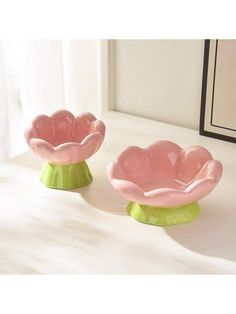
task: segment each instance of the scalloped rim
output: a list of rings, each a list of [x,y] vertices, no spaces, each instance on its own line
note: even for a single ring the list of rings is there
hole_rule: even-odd
[[[104,139],[105,133],[105,124],[101,120],[97,120],[95,116],[88,112],[84,112],[78,115],[79,116],[74,116],[70,111],[66,110],[58,110],[50,116],[44,115],[39,115],[35,117],[32,121],[30,126],[25,130],[25,138],[30,148],[44,159],[56,163],[61,163],[57,160],[49,160],[47,156],[50,154],[56,154],[64,150],[73,151],[77,149],[83,151],[84,153],[82,157],[77,159],[72,162],[69,161],[68,164],[75,163],[87,159],[97,151],[101,145]],[[81,142],[70,141],[54,146],[46,140],[40,138],[37,133],[36,126],[40,120],[45,119],[49,119],[53,121],[58,115],[64,115],[68,115],[74,120],[78,120],[86,118],[91,121],[90,129],[94,128],[91,133],[89,133],[85,136]],[[84,152],[88,150],[88,155]],[[62,164],[67,164],[67,162],[62,162]]]
[[[42,114],[43,115],[37,115],[32,121],[30,125],[26,128],[24,133],[25,135],[26,140],[29,146],[30,146],[31,139],[32,140],[39,140],[44,142],[51,146],[56,150],[59,147],[63,145],[74,143],[75,144],[81,144],[85,142],[86,138],[90,136],[91,134],[98,133],[104,138],[105,134],[105,124],[100,120],[96,119],[96,118],[92,113],[88,112],[83,112],[76,116],[71,113],[70,111],[66,110],[62,109],[64,110],[59,110],[55,112],[51,115],[50,116]],[[66,142],[62,144],[55,146],[54,146],[46,141],[38,137],[37,132],[35,129],[35,125],[37,121],[47,118],[52,119],[52,120],[58,115],[60,115],[64,113],[66,115],[70,115],[72,119],[77,120],[82,119],[86,116],[91,118],[88,119],[92,122],[91,123],[90,127],[94,126],[96,123],[99,130],[100,131],[93,131],[95,132],[89,134],[85,137],[81,143],[75,142],[74,141]],[[28,136],[28,135],[31,131],[34,135],[30,136]]]
[[[186,148],[182,148],[173,142],[165,140],[158,140],[146,148],[142,148],[137,146],[129,146],[122,151],[114,162],[108,165],[107,170],[108,177],[114,188],[120,192],[125,198],[134,202],[140,203],[152,206],[165,207],[173,207],[187,204],[195,202],[209,194],[215,187],[222,175],[223,167],[220,161],[214,159],[208,150],[201,146],[195,145]],[[132,181],[116,178],[113,177],[113,171],[116,165],[117,165],[131,152],[137,151],[148,152],[160,144],[161,143],[167,143],[173,145],[181,152],[194,148],[202,150],[209,155],[210,160],[202,167],[197,175],[190,184],[186,185],[186,190],[181,190],[170,188],[159,188],[146,192],[141,189],[137,184]],[[212,174],[215,175],[195,181],[195,178],[207,167],[212,167],[213,169]],[[174,200],[178,198],[178,203]],[[203,194],[202,190],[206,191]]]

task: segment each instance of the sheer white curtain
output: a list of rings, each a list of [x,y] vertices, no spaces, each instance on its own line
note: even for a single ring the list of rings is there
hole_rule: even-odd
[[[4,160],[21,152],[27,149],[23,137],[24,128],[35,115],[40,114],[50,114],[54,111],[63,108],[69,109],[76,114],[83,111],[91,111],[97,114],[100,97],[100,83],[99,79],[100,75],[100,42],[96,40],[5,40],[0,41],[0,150],[0,161]]]

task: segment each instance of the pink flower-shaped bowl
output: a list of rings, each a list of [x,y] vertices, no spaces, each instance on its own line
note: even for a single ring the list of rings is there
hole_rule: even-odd
[[[159,140],[152,145],[145,149],[134,146],[126,148],[108,168],[108,177],[114,188],[120,192],[124,197],[131,201],[128,205],[128,212],[137,220],[142,222],[160,225],[169,225],[187,222],[193,220],[198,215],[200,208],[196,202],[210,193],[215,188],[221,177],[223,168],[221,163],[213,159],[211,155],[205,148],[198,146],[194,146],[184,149],[172,142],[164,140]]]
[[[41,181],[46,185],[53,188],[68,189],[80,187],[88,184],[92,181],[92,177],[85,160],[92,156],[99,148],[104,140],[105,132],[105,126],[103,122],[95,118],[92,114],[87,112],[81,114],[76,117],[70,112],[66,110],[61,110],[54,113],[52,116],[40,115],[34,118],[30,127],[25,130],[25,138],[31,150],[42,158],[48,163],[44,166],[41,177]]]

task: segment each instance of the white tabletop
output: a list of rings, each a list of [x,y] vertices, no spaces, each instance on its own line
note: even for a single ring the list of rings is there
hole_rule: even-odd
[[[0,166],[0,273],[11,273],[74,274],[78,273],[145,274],[205,274],[236,273],[236,145],[218,140],[200,136],[196,131],[115,112],[106,113],[103,119],[107,126],[107,132],[104,144],[96,154],[87,161],[94,176],[92,184],[84,188],[71,191],[64,191],[49,189],[42,185],[38,179],[42,161],[30,152],[18,156]],[[127,201],[120,196],[109,183],[106,174],[106,167],[125,146],[130,145],[147,146],[158,139],[169,139],[184,147],[195,145],[203,145],[211,152],[214,158],[222,161],[224,168],[223,177],[216,189],[207,197],[199,201],[202,211],[198,219],[192,223],[164,228],[139,223],[128,216],[125,209]]]

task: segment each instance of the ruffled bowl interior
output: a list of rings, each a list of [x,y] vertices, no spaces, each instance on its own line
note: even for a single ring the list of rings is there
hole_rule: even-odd
[[[76,117],[68,111],[64,110],[57,113],[50,117],[43,115],[39,116],[34,120],[32,124],[33,126],[32,131],[36,134],[31,134],[30,139],[35,138],[41,139],[56,147],[62,144],[70,142],[77,143],[81,143],[85,137],[94,132],[98,123],[98,121],[92,114],[88,113],[84,113]]]
[[[134,183],[136,185],[145,192],[153,191],[157,189],[166,188],[182,191],[186,190],[189,185],[193,183],[194,180],[200,180],[211,176],[211,171],[210,162],[214,162],[210,153],[202,147],[198,146],[193,146],[186,149],[182,149],[177,145],[171,142],[165,141],[159,141],[159,142],[151,146],[147,149],[143,149],[135,146],[129,148],[122,152],[114,164],[109,177],[112,179],[122,180]]]

